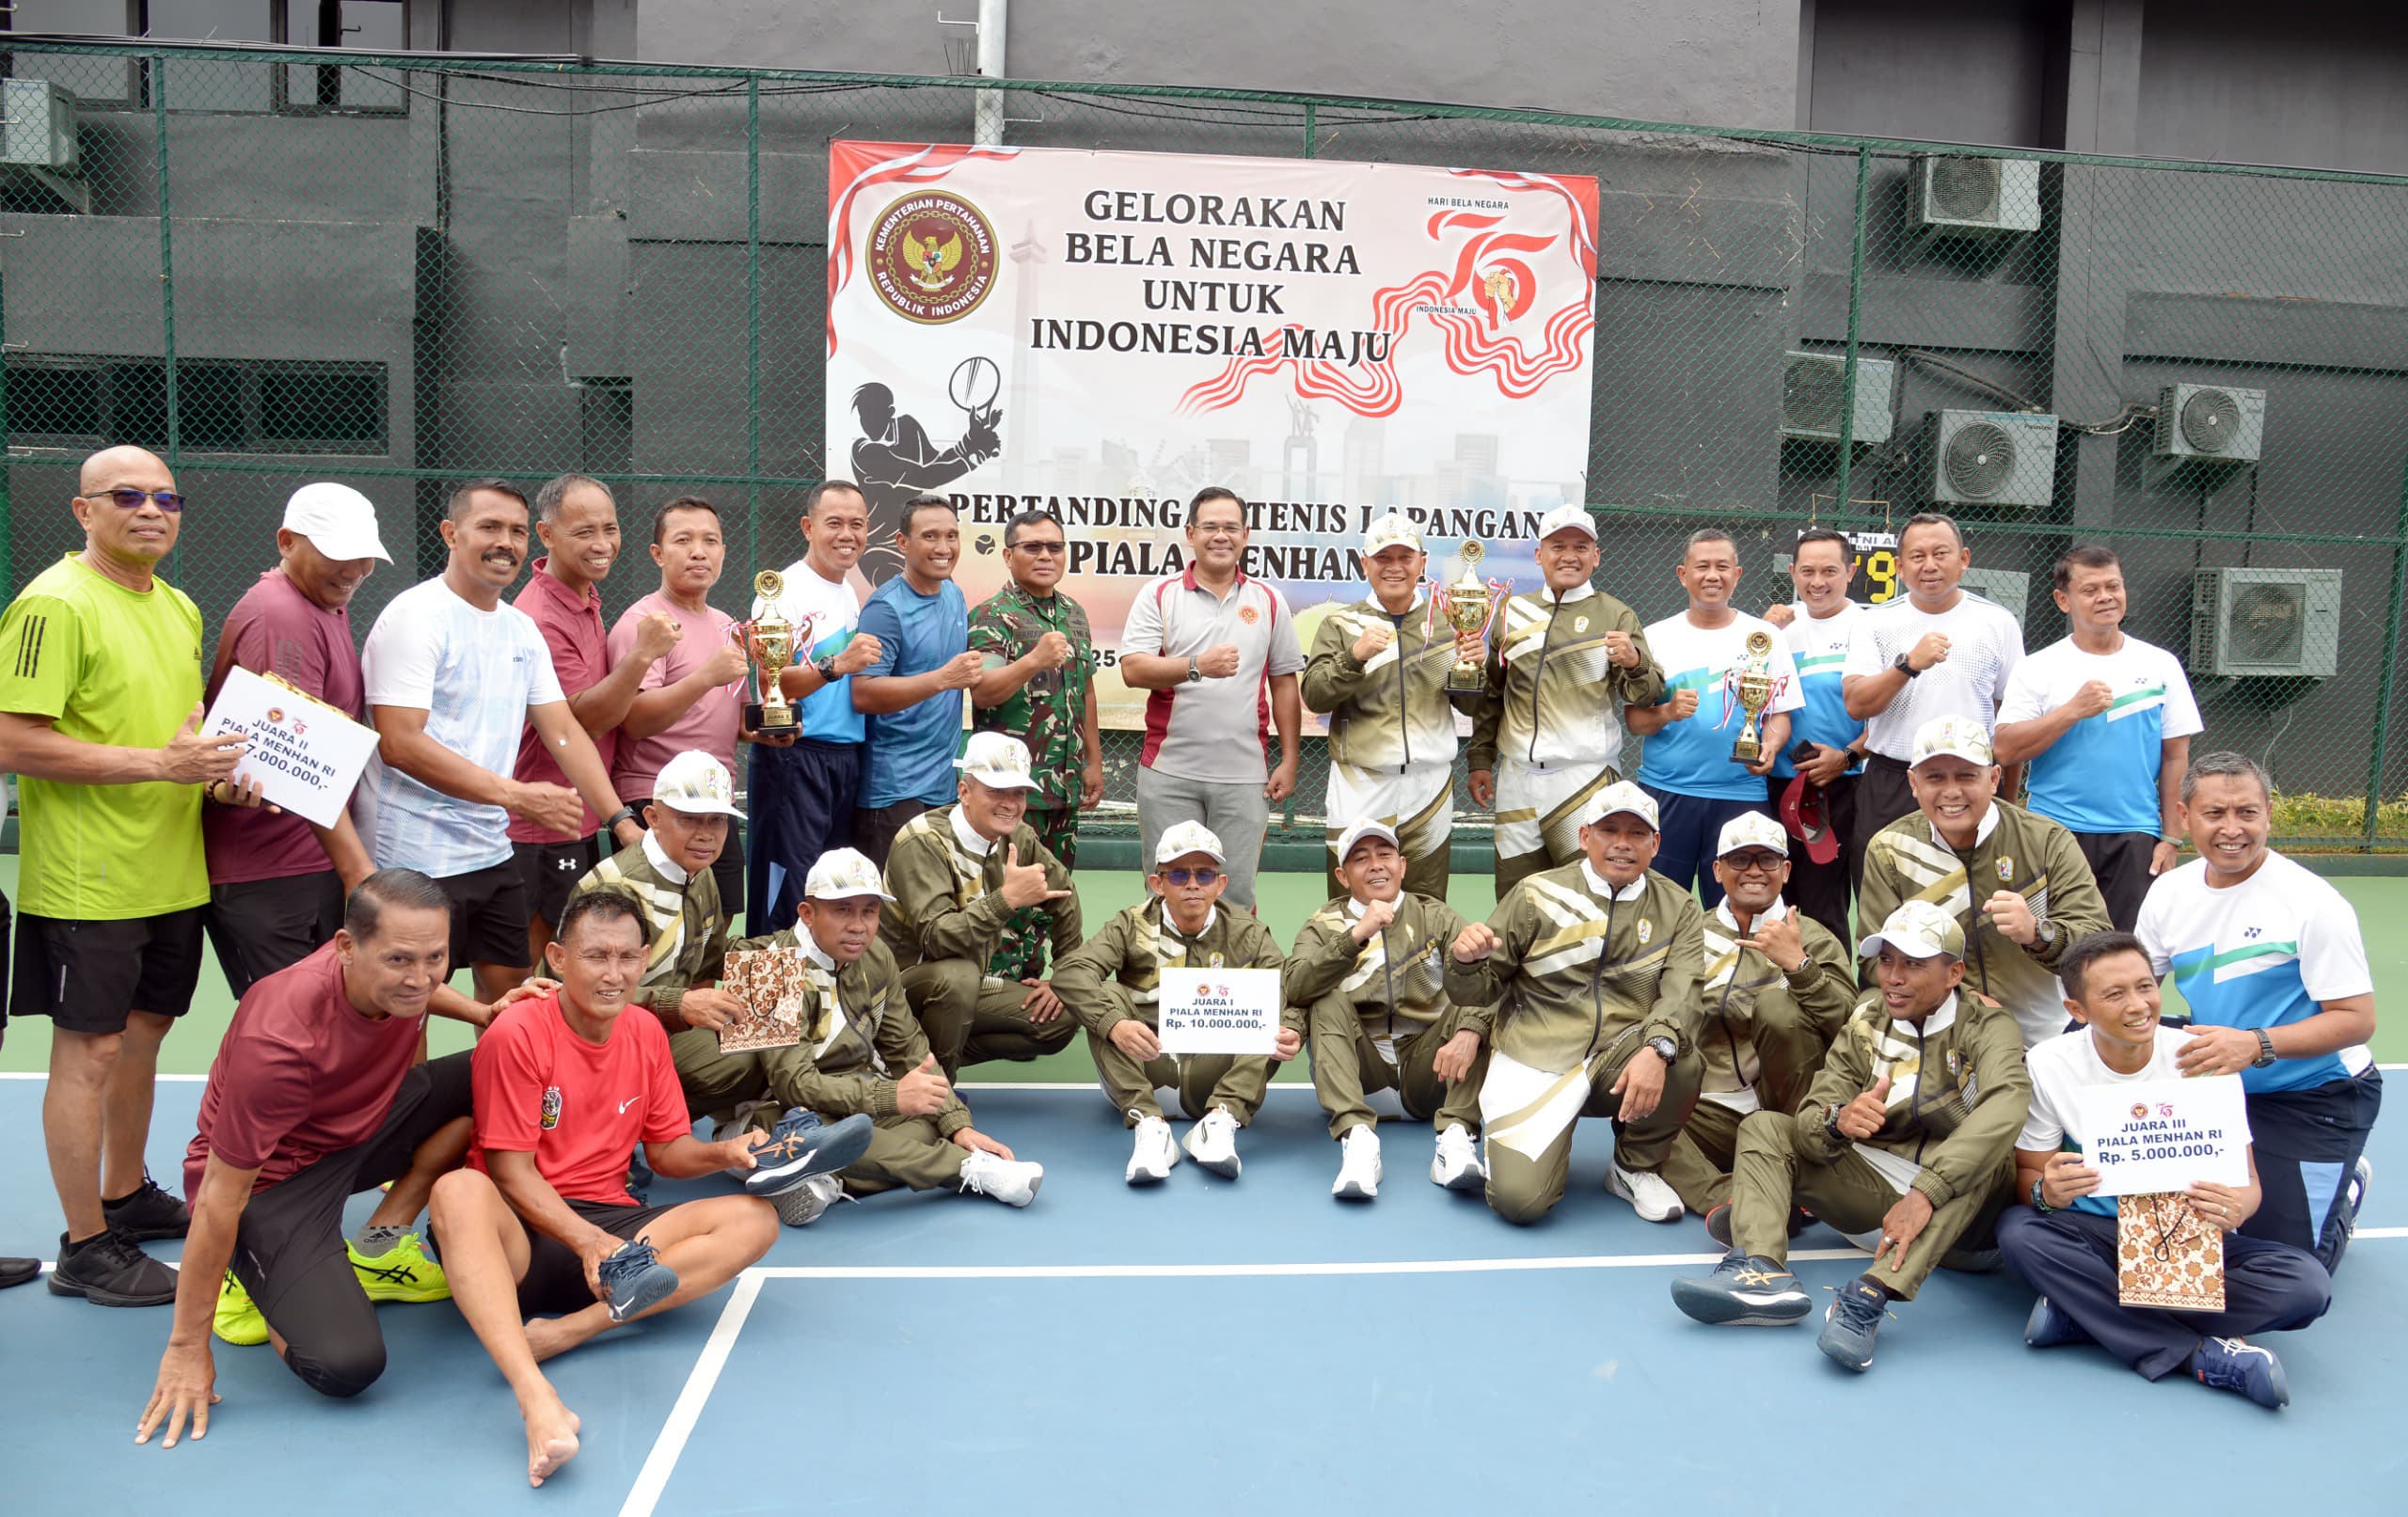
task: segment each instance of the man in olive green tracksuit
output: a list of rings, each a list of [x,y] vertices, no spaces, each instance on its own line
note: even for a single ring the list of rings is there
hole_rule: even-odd
[[[1998,1002],[2018,1021],[2025,1049],[2064,1032],[2068,1020],[2054,966],[2072,942],[2112,927],[2103,897],[2074,836],[2058,823],[1994,798],[1998,778],[1988,736],[1970,718],[1935,718],[1916,733],[1909,778],[1920,810],[1885,827],[1868,841],[1857,909],[1860,923],[1879,922],[1901,901],[1931,901],[1956,917],[1968,939],[1967,987]]]
[[[1648,870],[1658,840],[1655,801],[1635,784],[1623,781],[1599,791],[1581,823],[1579,861],[1528,877],[1506,897],[1487,924],[1471,924],[1452,945],[1443,982],[1448,994],[1486,1035],[1493,1050],[1479,1100],[1486,1130],[1489,1204],[1502,1218],[1524,1225],[1550,1212],[1566,1189],[1574,1126],[1580,1115],[1609,1116],[1617,1134],[1607,1187],[1649,1221],[1677,1221],[1683,1204],[1658,1172],[1697,1100],[1702,1076],[1697,988],[1703,958],[1703,917],[1693,894]]]
[[[1726,897],[1704,920],[1701,1050],[1704,1067],[1701,1098],[1664,1164],[1663,1175],[1687,1208],[1703,1213],[1730,1199],[1737,1134],[1744,1117],[1756,1111],[1795,1112],[1823,1063],[1830,1044],[1857,999],[1851,955],[1824,926],[1789,907],[1781,894],[1789,874],[1787,831],[1780,823],[1751,812],[1730,820],[1720,830],[1713,869]]]
[[[1876,959],[1880,989],[1850,1014],[1799,1111],[1751,1114],[1741,1127],[1732,1204],[1708,1216],[1708,1230],[1732,1250],[1710,1276],[1674,1281],[1675,1304],[1701,1321],[1757,1325],[1793,1322],[1809,1314],[1811,1300],[1785,1269],[1788,1222],[1798,1207],[1876,1251],[1872,1266],[1842,1289],[1828,1313],[1817,1348],[1851,1370],[1870,1367],[1876,1332],[1891,1302],[1911,1300],[1932,1269],[1961,1243],[1979,1244],[2010,1197],[2015,1143],[2029,1109],[2031,1084],[2014,1019],[1969,991],[1963,931],[1954,917],[1931,903],[1913,901],[1897,908],[1859,949]]]
[[[1436,611],[1423,589],[1427,561],[1419,532],[1402,515],[1392,512],[1370,525],[1361,554],[1372,594],[1362,602],[1331,609],[1317,630],[1300,685],[1304,705],[1329,718],[1329,766],[1326,804],[1333,880],[1343,861],[1335,847],[1349,823],[1371,819],[1392,830],[1408,861],[1404,890],[1442,900],[1448,892],[1454,804],[1455,706],[1472,710],[1482,693],[1477,688],[1452,694],[1446,687],[1459,657],[1479,668],[1486,655],[1479,634],[1459,635]]]
[[[636,843],[598,863],[573,887],[572,896],[607,888],[634,899],[649,926],[646,964],[628,1003],[651,1009],[675,1042],[690,1032],[716,1052],[716,1031],[742,1007],[714,985],[722,972],[728,928],[711,867],[740,813],[732,805],[732,783],[726,768],[709,754],[691,750],[672,757],[657,776],[644,819],[648,830]]]
[[[1035,785],[1026,746],[1006,734],[973,734],[965,751],[958,803],[924,813],[900,830],[889,853],[884,883],[894,902],[881,917],[880,935],[902,970],[902,986],[948,1081],[962,1064],[1032,1060],[1066,1047],[1076,1032],[1053,988],[1040,980],[1015,982],[988,977],[986,972],[1015,912],[1035,906],[1051,921],[1051,947],[1056,962],[1083,940],[1080,908],[1070,875],[1024,820],[1027,794]]]
[[[1273,1057],[1164,1054],[1157,1035],[1160,972],[1166,968],[1280,969],[1284,957],[1272,935],[1251,912],[1221,912],[1215,904],[1228,883],[1225,850],[1218,837],[1198,822],[1185,821],[1167,829],[1158,844],[1148,902],[1115,914],[1085,946],[1056,959],[1054,983],[1070,1015],[1085,1028],[1103,1092],[1135,1136],[1126,1179],[1134,1185],[1164,1179],[1179,1158],[1154,1091],[1176,1087],[1184,1112],[1197,1121],[1181,1145],[1201,1166],[1233,1179],[1240,1172],[1234,1131],[1250,1123],[1267,1090]],[[1291,1007],[1283,1011],[1276,1059],[1292,1058],[1302,1046],[1302,1013]]]
[[[1475,1146],[1480,1086],[1488,1065],[1481,1032],[1444,995],[1444,959],[1468,923],[1442,899],[1406,891],[1411,869],[1393,830],[1382,822],[1364,819],[1340,835],[1341,878],[1350,892],[1307,918],[1282,972],[1283,1000],[1307,1015],[1315,1091],[1343,1153],[1333,1195],[1364,1200],[1375,1195],[1381,1174],[1376,1119],[1366,1099],[1367,1091],[1396,1088],[1410,1118],[1434,1121],[1438,1135],[1431,1178],[1447,1189],[1476,1189],[1485,1179]]]
[[[1468,759],[1471,799],[1496,810],[1497,892],[1500,900],[1517,882],[1539,870],[1570,865],[1580,852],[1576,831],[1598,792],[1622,779],[1624,707],[1655,705],[1664,700],[1665,680],[1646,643],[1642,624],[1631,608],[1590,584],[1600,561],[1594,522],[1582,505],[1558,507],[1540,520],[1536,556],[1545,587],[1508,598],[1493,628],[1485,691],[1476,708]]]

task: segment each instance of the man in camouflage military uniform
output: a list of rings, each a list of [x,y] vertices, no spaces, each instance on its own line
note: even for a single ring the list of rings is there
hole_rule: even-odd
[[[968,647],[984,656],[984,668],[971,687],[973,732],[1000,732],[1022,740],[1032,754],[1037,787],[1030,795],[1024,820],[1065,868],[1075,868],[1077,814],[1101,800],[1104,783],[1093,683],[1096,656],[1084,607],[1056,589],[1067,564],[1067,537],[1059,518],[1042,510],[1019,514],[1005,529],[1005,556],[1012,580],[972,611]],[[1014,982],[1044,977],[1048,926],[1040,912],[1032,908],[1014,912],[986,972]]]

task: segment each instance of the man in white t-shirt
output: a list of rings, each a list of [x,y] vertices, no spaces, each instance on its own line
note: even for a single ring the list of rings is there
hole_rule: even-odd
[[[2181,782],[2182,817],[2199,859],[2159,877],[2142,907],[2136,930],[2159,974],[2170,973],[2191,1014],[2190,1038],[2178,1061],[2182,1075],[2240,1074],[2265,1194],[2262,1207],[2244,1227],[2246,1234],[2308,1250],[2333,1272],[2349,1241],[2371,1174],[2363,1151],[2382,1101],[2382,1082],[2368,1047],[2377,1027],[2372,983],[2356,916],[2348,900],[2321,877],[2268,847],[2271,785],[2264,770],[2246,755],[2223,751],[2195,758]]]
[[[377,868],[410,866],[436,878],[452,901],[451,964],[474,966],[476,1000],[490,1003],[530,972],[528,928],[532,913],[507,831],[513,816],[573,841],[589,807],[622,846],[642,832],[612,791],[606,765],[562,693],[545,638],[529,613],[500,601],[527,555],[531,526],[526,498],[501,480],[481,480],[456,490],[440,530],[451,555],[444,574],[394,596],[375,622],[361,653],[366,701],[380,741],[351,800],[355,824]],[[513,778],[525,726],[532,726],[575,788]]]
[[[1764,779],[1787,745],[1791,713],[1804,704],[1785,636],[1771,624],[1731,608],[1741,573],[1734,540],[1719,529],[1706,528],[1690,534],[1676,574],[1690,602],[1686,611],[1646,626],[1645,641],[1664,672],[1665,699],[1658,704],[1628,708],[1624,717],[1628,731],[1645,739],[1637,782],[1657,802],[1660,844],[1653,868],[1685,890],[1696,887],[1707,910],[1720,904],[1724,892],[1710,869],[1724,825],[1746,813],[1773,815]],[[1737,681],[1752,661],[1749,641],[1761,636],[1771,697],[1759,720],[1758,757],[1744,764],[1733,757],[1733,748],[1748,719],[1737,699]]]
[[[1769,798],[1800,846],[1790,848],[1791,875],[1784,898],[1844,942],[1852,939],[1849,911],[1853,883],[1861,872],[1861,839],[1856,827],[1857,793],[1863,768],[1864,722],[1847,712],[1843,688],[1846,656],[1853,630],[1866,610],[1847,595],[1855,551],[1846,536],[1828,529],[1812,527],[1798,533],[1788,576],[1798,599],[1767,608],[1766,621],[1784,629],[1804,704],[1791,715],[1790,739],[1774,763],[1767,783]]]
[[[2253,1158],[2250,1183],[2236,1187],[2200,1180],[2188,1186],[2191,1209],[2203,1225],[2224,1231],[2225,1308],[2216,1314],[2132,1308],[2119,1300],[2117,1201],[2097,1195],[2100,1173],[2083,1161],[2080,1092],[2086,1088],[2178,1079],[2186,1033],[2161,1025],[2161,994],[2147,949],[2129,933],[2096,933],[2069,948],[2060,965],[2067,1010],[2082,1026],[2036,1046],[2026,1055],[2033,1086],[2030,1111],[2015,1148],[2019,1200],[1999,1221],[1999,1243],[2008,1265],[2039,1294],[2026,1325],[2026,1341],[2036,1349],[2095,1341],[2152,1382],[2179,1368],[2211,1388],[2239,1392],[2272,1409],[2289,1401],[2284,1371],[2271,1351],[2243,1342],[2244,1335],[2303,1328],[2325,1313],[2332,1283],[2322,1264],[2302,1250],[2239,1232],[2262,1199]]]
[[[2054,566],[2054,600],[2070,621],[2070,636],[2032,655],[2015,668],[1999,708],[1994,751],[2002,763],[2029,762],[2027,807],[2071,830],[2097,879],[2115,928],[2131,931],[2151,881],[2178,862],[2179,780],[2189,762],[2191,737],[2204,726],[2181,664],[2171,653],[2122,632],[2127,598],[2119,558],[2106,546],[2085,545],[2071,548]]]
[[[2009,677],[2024,654],[2020,627],[2004,608],[1958,588],[1972,557],[1956,522],[1942,514],[1925,513],[1910,516],[1899,532],[1896,555],[1906,595],[1869,608],[1853,628],[1842,683],[1846,714],[1865,721],[1866,769],[1856,798],[1859,845],[1917,807],[1907,778],[1915,735],[1925,723],[1946,715],[1966,716],[1989,734]],[[2014,792],[2015,771],[2009,766],[1999,788],[2004,795]]]

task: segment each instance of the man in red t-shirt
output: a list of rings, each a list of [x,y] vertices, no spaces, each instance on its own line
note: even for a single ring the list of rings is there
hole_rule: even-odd
[[[378,1378],[387,1361],[372,1302],[443,1300],[444,1274],[404,1229],[417,1219],[440,1174],[459,1165],[470,1141],[470,1055],[459,1053],[414,1067],[429,1009],[482,1023],[488,1010],[437,996],[448,970],[451,904],[440,884],[417,871],[396,868],[372,874],[352,893],[334,940],[293,966],[261,979],[241,1001],[209,1075],[184,1177],[194,1213],[177,1287],[170,1337],[136,1442],[164,1423],[171,1448],[188,1414],[195,1440],[205,1434],[213,1395],[212,1317],[230,1342],[273,1341],[287,1366],[312,1388],[334,1398],[356,1395]],[[341,1227],[346,1199],[389,1181],[392,1186],[347,1249]]]
[[[649,928],[632,896],[607,889],[575,895],[562,909],[546,961],[562,984],[556,994],[522,1001],[497,1018],[474,1051],[475,1134],[469,1167],[442,1177],[432,1194],[434,1224],[459,1307],[515,1392],[526,1428],[530,1485],[539,1485],[577,1454],[579,1422],[536,1366],[617,1325],[674,1307],[717,1289],[768,1251],[780,1225],[768,1201],[728,1194],[666,1208],[640,1206],[626,1189],[627,1155],[640,1140],[654,1172],[674,1179],[752,1168],[761,1133],[708,1144],[694,1138],[665,1033],[651,1015],[621,1016],[644,969]]]

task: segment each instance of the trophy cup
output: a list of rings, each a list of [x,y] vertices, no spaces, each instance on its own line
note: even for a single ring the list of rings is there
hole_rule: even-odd
[[[1757,721],[1776,692],[1769,670],[1772,642],[1770,635],[1759,629],[1749,634],[1746,640],[1746,656],[1732,672],[1731,681],[1737,705],[1746,715],[1730,754],[1734,762],[1746,765],[1760,761],[1763,751]]]
[[[1433,598],[1444,618],[1458,634],[1472,634],[1484,639],[1499,607],[1505,586],[1494,580],[1482,583],[1475,570],[1484,556],[1484,545],[1477,539],[1465,539],[1459,551],[1465,569],[1462,578],[1450,587],[1436,588]],[[1449,671],[1444,687],[1449,693],[1476,693],[1485,689],[1486,676],[1482,661],[1458,657]]]
[[[797,731],[799,723],[794,708],[780,687],[779,675],[793,661],[795,630],[791,623],[777,613],[775,603],[783,593],[783,577],[775,570],[762,570],[752,583],[757,597],[769,604],[768,613],[734,628],[740,646],[747,646],[759,667],[760,700],[743,704],[742,721],[751,731],[776,734]]]

